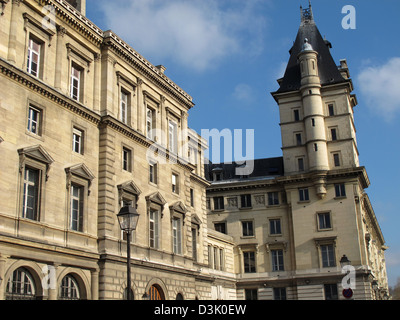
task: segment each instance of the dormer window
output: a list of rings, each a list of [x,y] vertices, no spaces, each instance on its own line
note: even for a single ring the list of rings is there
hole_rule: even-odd
[[[223,172],[222,168],[216,168],[212,170],[213,177],[213,181],[219,181],[223,180]]]

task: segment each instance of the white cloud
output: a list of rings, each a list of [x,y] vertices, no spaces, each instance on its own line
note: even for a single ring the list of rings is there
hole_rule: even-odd
[[[245,84],[241,83],[243,84],[238,84],[235,88],[233,93],[233,97],[238,100],[244,102],[252,101],[254,96],[254,94],[253,90],[249,85]]]
[[[362,93],[366,99],[367,104],[371,109],[389,121],[400,111],[400,57],[393,57],[386,63],[382,65],[366,67],[358,76],[358,84]]]
[[[161,60],[170,59],[192,69],[201,71],[210,67],[214,63],[219,61],[228,55],[235,53],[251,52],[251,54],[259,53],[261,46],[262,31],[265,25],[265,20],[257,10],[257,5],[261,0],[242,1],[232,0],[213,1],[209,0],[140,0],[128,1],[124,0],[108,1],[98,1],[106,17],[106,23],[114,32],[142,54]],[[155,62],[162,64],[163,60]]]

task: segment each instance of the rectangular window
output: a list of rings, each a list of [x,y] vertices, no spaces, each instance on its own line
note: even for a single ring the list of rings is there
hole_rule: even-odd
[[[120,121],[127,125],[128,122],[128,94],[122,90],[121,89],[120,96]]]
[[[38,109],[32,106],[29,106],[28,113],[28,121],[27,130],[32,133],[37,135],[41,135],[41,111]]]
[[[320,247],[321,251],[322,265],[324,267],[334,267],[336,266],[335,257],[334,247],[333,244],[328,244],[330,245],[321,245]]]
[[[279,193],[277,192],[268,192],[268,205],[279,205]]]
[[[335,167],[340,167],[340,157],[338,153],[334,153],[333,156],[334,163]]]
[[[219,259],[220,263],[219,268],[222,272],[224,269],[224,264],[225,266],[224,259],[224,249],[220,248],[219,249]]]
[[[241,195],[241,207],[244,208],[250,208],[252,206],[251,199],[251,195],[249,194],[245,195]]]
[[[214,256],[213,263],[214,261],[213,266],[213,268],[217,270],[218,268],[219,270],[219,264],[218,253],[218,249],[217,247],[213,247],[213,252]]]
[[[174,218],[172,221],[172,225],[173,243],[173,252],[176,254],[182,254],[182,232],[181,219],[177,218]]]
[[[158,210],[150,209],[149,220],[149,243],[151,248],[159,249],[159,214]]]
[[[71,195],[70,193],[71,198],[70,200],[71,202],[70,207],[71,205],[70,225],[70,229],[73,230],[78,231],[82,231],[83,213],[83,187],[72,184],[71,187]]]
[[[277,287],[279,288],[273,288],[274,300],[287,300],[286,293],[286,288],[282,287]]]
[[[157,164],[149,164],[149,182],[156,184],[157,184]]]
[[[242,234],[244,237],[249,236],[254,236],[253,226],[253,222],[251,221],[242,221]]]
[[[169,150],[174,153],[177,153],[178,140],[177,129],[177,124],[173,121],[170,120],[169,123]]]
[[[318,226],[319,230],[330,229],[332,228],[331,224],[331,220],[330,213],[328,212],[324,213],[319,213],[318,216]]]
[[[331,137],[332,141],[336,141],[337,139],[337,129],[335,128],[331,128]]]
[[[296,110],[293,110],[294,121],[300,121],[300,110],[298,109],[294,109]]]
[[[302,201],[309,201],[309,193],[308,188],[302,188],[300,189],[299,190],[299,200]]]
[[[304,158],[298,158],[298,171],[302,171],[306,170],[304,168]]]
[[[191,230],[192,238],[192,257],[194,261],[197,261],[197,230],[196,228],[192,228]]]
[[[174,174],[172,174],[172,192],[175,193],[179,193],[178,179],[178,175]]]
[[[258,290],[256,289],[245,289],[245,300],[258,300]]]
[[[222,197],[215,197],[213,198],[214,200],[214,210],[223,210],[224,208],[224,198]]]
[[[131,150],[127,149],[128,148],[123,147],[122,156],[122,164],[123,170],[130,172],[132,171],[132,154]]]
[[[346,195],[345,184],[343,183],[341,184],[336,184],[334,185],[335,189],[335,197],[346,197]]]
[[[334,110],[334,106],[333,104],[329,104],[328,107],[328,112],[329,116],[334,116],[335,114]]]
[[[215,223],[214,225],[214,229],[219,232],[222,233],[227,234],[226,227],[226,223],[224,222],[222,223]]]
[[[82,71],[79,67],[74,64],[72,64],[71,69],[71,74],[70,93],[70,97],[76,101],[80,101],[81,81],[81,75]]]
[[[256,271],[255,256],[255,252],[253,251],[246,251],[248,252],[243,252],[244,268],[244,272],[247,273],[255,273]]]
[[[23,210],[22,214],[23,218],[25,218],[38,221],[39,217],[39,182],[40,170],[25,167],[24,178],[23,203]]]
[[[296,145],[299,146],[302,144],[302,140],[301,133],[296,133],[295,136],[296,141]]]
[[[41,60],[40,62],[41,49],[41,45],[38,41],[31,38],[29,40],[28,47],[27,68],[27,72],[36,77],[39,77],[39,71]]]
[[[271,219],[269,220],[270,230],[270,234],[273,235],[281,234],[281,220],[279,219]]]
[[[277,250],[271,250],[272,267],[272,271],[282,271],[284,270],[283,251],[284,250],[279,249]]]
[[[80,154],[83,154],[83,139],[84,135],[83,131],[78,129],[74,127],[73,130],[73,151]]]
[[[324,284],[325,301],[326,300],[338,300],[338,291],[337,284]]]
[[[147,107],[146,114],[146,132],[147,138],[152,140],[153,138],[153,129],[154,113],[152,109],[148,108]]]

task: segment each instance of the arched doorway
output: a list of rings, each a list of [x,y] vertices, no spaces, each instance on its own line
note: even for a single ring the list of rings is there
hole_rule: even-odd
[[[150,298],[150,300],[165,300],[165,298],[164,294],[162,290],[157,284],[151,286],[148,293]]]

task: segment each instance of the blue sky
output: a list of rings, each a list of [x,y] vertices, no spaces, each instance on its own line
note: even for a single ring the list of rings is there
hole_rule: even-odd
[[[308,7],[308,0],[113,0],[87,0],[87,17],[103,30],[112,30],[154,65],[163,64],[167,69],[165,74],[192,96],[196,105],[189,113],[189,126],[200,133],[202,129],[255,129],[255,158],[282,156],[278,106],[269,93],[278,89],[276,79],[282,76],[289,58],[288,51],[295,39],[300,22],[299,6]],[[399,39],[400,23],[400,0],[374,0],[312,0],[315,21],[320,31],[333,45],[331,52],[338,65],[340,59],[347,59],[359,104],[355,109],[355,121],[360,159],[360,164],[366,167],[371,183],[367,190],[389,249],[386,254],[389,284],[393,286],[400,275],[400,238],[398,230],[400,223],[400,203],[397,198],[400,194],[400,151],[398,122],[400,118],[400,43]],[[356,29],[343,29],[341,20],[347,15],[341,12],[345,5],[352,5],[356,11]]]

